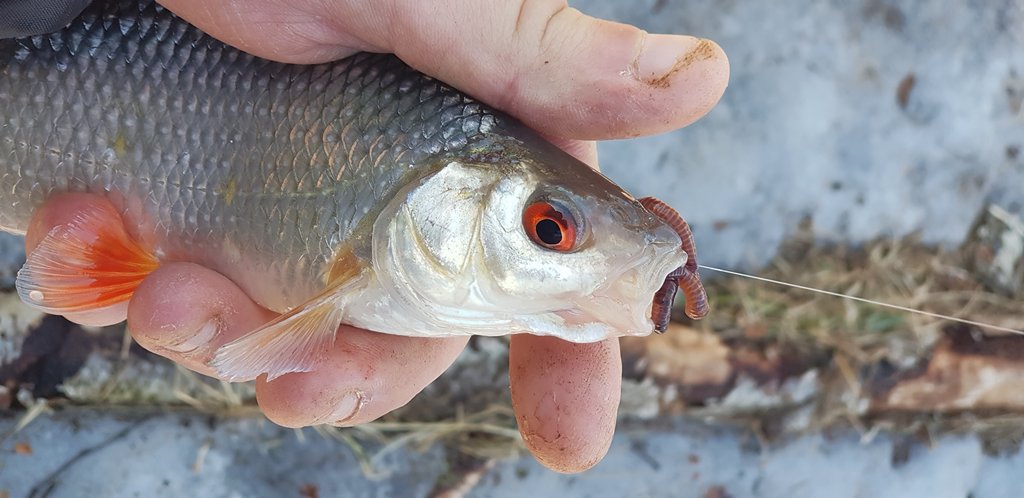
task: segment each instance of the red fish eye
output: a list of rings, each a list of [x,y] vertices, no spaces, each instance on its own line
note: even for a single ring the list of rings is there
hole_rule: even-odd
[[[564,207],[555,203],[543,201],[538,201],[527,206],[523,213],[523,222],[524,228],[533,242],[543,247],[553,250],[563,252],[571,250],[575,245],[577,237],[577,225],[570,211]]]

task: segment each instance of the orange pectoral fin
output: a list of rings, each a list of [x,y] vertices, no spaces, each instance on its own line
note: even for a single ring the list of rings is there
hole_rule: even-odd
[[[16,280],[18,294],[24,302],[47,313],[62,315],[104,309],[127,301],[144,278],[159,266],[157,259],[137,245],[125,230],[122,218],[113,207],[105,203],[99,203],[90,206],[74,216],[70,222],[52,228],[28,257]]]

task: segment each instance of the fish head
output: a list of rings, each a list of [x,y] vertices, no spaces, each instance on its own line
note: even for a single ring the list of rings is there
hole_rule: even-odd
[[[654,329],[650,316],[652,298],[670,272],[686,263],[680,239],[673,229],[600,173],[566,155],[561,168],[527,159],[500,166],[453,161],[415,185],[383,212],[374,231],[374,265],[379,284],[387,288],[389,305],[407,318],[407,329],[425,323],[420,335],[501,335],[518,332],[555,336],[575,342],[591,342],[614,336],[648,334]]]

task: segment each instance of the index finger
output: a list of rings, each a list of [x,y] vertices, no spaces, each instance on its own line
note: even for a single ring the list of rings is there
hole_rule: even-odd
[[[512,337],[509,358],[512,402],[521,434],[527,447],[540,462],[553,470],[568,473],[584,471],[596,465],[608,451],[615,428],[621,388],[621,362],[618,339],[610,339],[590,344],[577,344],[550,337],[543,337],[521,334]]]

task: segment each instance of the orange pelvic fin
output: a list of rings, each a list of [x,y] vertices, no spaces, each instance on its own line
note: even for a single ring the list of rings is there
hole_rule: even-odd
[[[28,304],[50,314],[63,314],[104,309],[127,301],[144,278],[159,266],[157,259],[134,242],[125,230],[121,215],[109,204],[104,203],[91,206],[79,213],[69,222],[52,228],[28,257],[16,280],[16,288],[21,299]]]

